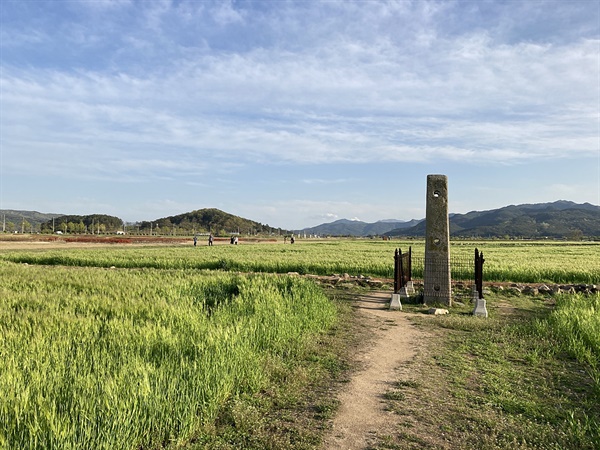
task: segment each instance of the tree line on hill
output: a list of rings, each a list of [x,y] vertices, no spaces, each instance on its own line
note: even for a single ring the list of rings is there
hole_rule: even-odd
[[[23,228],[23,232],[59,233],[80,234],[112,234],[122,232],[130,234],[157,235],[185,235],[211,233],[216,236],[225,236],[233,234],[248,235],[282,234],[286,231],[233,215],[214,208],[208,208],[149,221],[144,221],[133,223],[125,223],[118,217],[100,214],[86,215],[53,215],[49,218],[47,217],[35,228],[28,220]],[[28,212],[20,211],[20,216],[25,221]],[[7,232],[22,231],[13,225]]]
[[[94,214],[90,215],[65,215],[53,218],[45,222],[40,225],[40,232],[45,233],[52,233],[57,232],[75,234],[99,234],[114,233],[119,230],[123,230],[124,224],[120,218],[113,216],[101,214]]]

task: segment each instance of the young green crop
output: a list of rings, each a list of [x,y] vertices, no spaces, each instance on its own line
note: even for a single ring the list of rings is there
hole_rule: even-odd
[[[310,336],[324,331],[336,321],[335,308],[318,287],[306,280],[289,276],[240,275],[182,270],[160,270],[150,269],[116,270],[91,268],[37,267],[0,262],[0,449],[115,449],[160,448],[185,442],[200,435],[204,427],[211,425],[229,397],[258,391],[270,376],[267,361],[294,359]]]
[[[552,329],[555,335],[559,336],[559,340],[570,353],[578,360],[589,365],[597,384],[598,393],[600,390],[600,295],[593,296],[573,295],[562,295],[557,298],[556,308],[552,312],[548,320],[548,327]]]
[[[175,269],[202,269],[253,272],[284,273],[293,272],[327,275],[347,273],[351,274],[389,278],[393,278],[393,257],[395,248],[401,248],[406,252],[411,245],[415,262],[413,266],[413,277],[421,278],[425,244],[421,241],[343,240],[339,239],[316,242],[305,242],[298,240],[296,244],[247,244],[235,246],[226,245],[196,247],[190,246],[136,247],[101,247],[90,249],[77,249],[26,251],[0,251],[0,259],[31,264],[96,267]],[[565,283],[582,283],[591,284],[600,282],[600,243],[509,241],[452,241],[450,250],[451,262],[456,260],[467,261],[472,260],[475,247],[484,252],[484,281],[498,281]]]

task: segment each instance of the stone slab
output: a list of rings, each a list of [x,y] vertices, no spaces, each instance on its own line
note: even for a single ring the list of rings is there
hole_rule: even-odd
[[[449,312],[447,309],[437,308],[430,308],[428,311],[429,314],[436,315],[442,315],[449,314]]]
[[[400,294],[392,294],[391,297],[390,305],[389,309],[392,310],[402,310],[402,305],[400,299]]]

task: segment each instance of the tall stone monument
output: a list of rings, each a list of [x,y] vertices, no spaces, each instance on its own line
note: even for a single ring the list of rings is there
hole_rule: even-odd
[[[426,238],[424,284],[424,303],[429,304],[439,303],[452,306],[449,244],[448,188],[448,181],[446,175],[427,175],[426,223]]]

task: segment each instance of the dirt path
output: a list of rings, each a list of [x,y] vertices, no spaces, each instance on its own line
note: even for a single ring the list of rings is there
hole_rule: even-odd
[[[362,450],[373,444],[378,437],[389,435],[393,433],[398,416],[385,410],[384,394],[394,389],[394,382],[401,378],[403,371],[408,371],[407,364],[415,356],[423,342],[423,332],[414,327],[402,312],[388,310],[390,292],[377,292],[361,296],[357,303],[360,312],[374,333],[373,340],[369,346],[358,354],[356,359],[362,367],[353,376],[350,382],[339,396],[341,404],[333,423],[333,429],[323,445],[323,450]]]

